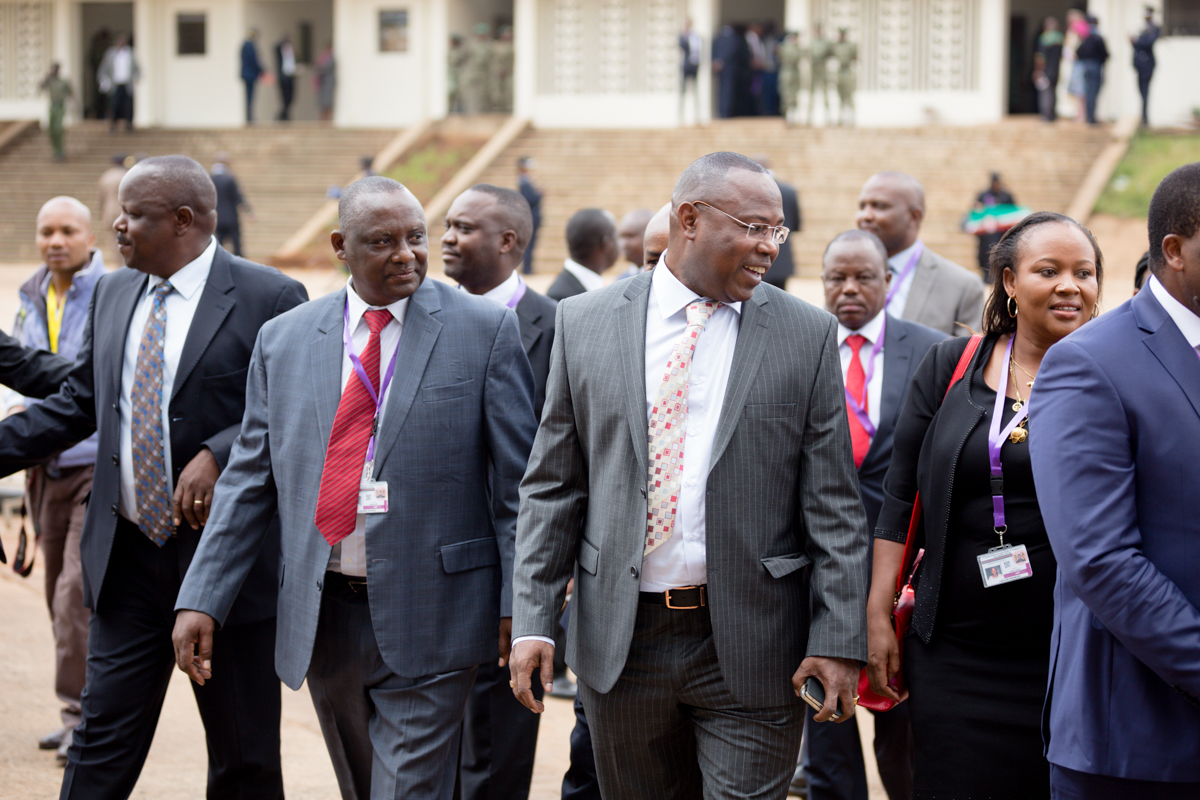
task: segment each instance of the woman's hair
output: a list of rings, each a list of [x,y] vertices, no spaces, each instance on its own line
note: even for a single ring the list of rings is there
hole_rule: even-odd
[[[1007,269],[1016,275],[1022,240],[1032,229],[1045,224],[1067,224],[1075,227],[1084,233],[1094,250],[1097,282],[1100,286],[1103,276],[1102,253],[1092,233],[1085,227],[1070,217],[1052,212],[1040,211],[1027,216],[1007,231],[998,243],[992,248],[989,258],[989,267],[993,283],[992,292],[985,305],[983,316],[983,330],[985,334],[1009,335],[1016,331],[1017,319],[1009,315],[1007,308],[1009,297],[1004,285],[1004,273]]]

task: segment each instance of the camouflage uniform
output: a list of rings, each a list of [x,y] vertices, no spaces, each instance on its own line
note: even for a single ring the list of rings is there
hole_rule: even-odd
[[[837,74],[837,89],[840,105],[839,124],[845,125],[849,116],[849,124],[853,124],[854,110],[854,95],[856,88],[855,63],[858,53],[857,43],[848,41],[841,41],[832,45],[833,56],[837,61],[838,65]]]
[[[829,119],[829,100],[827,90],[827,62],[832,54],[832,45],[830,41],[818,36],[812,40],[809,50],[810,60],[810,100],[808,114],[808,123],[813,124],[815,103],[819,91],[826,110],[826,119]]]
[[[464,113],[469,114],[481,114],[489,111],[488,84],[492,58],[492,43],[490,39],[490,27],[484,23],[474,27],[475,34],[465,46],[466,53],[460,79],[459,88],[463,101]]]
[[[801,88],[801,60],[803,56],[803,51],[797,41],[790,37],[779,45],[777,52],[778,64],[778,82],[781,107],[787,120],[791,121],[798,104],[798,95]]]

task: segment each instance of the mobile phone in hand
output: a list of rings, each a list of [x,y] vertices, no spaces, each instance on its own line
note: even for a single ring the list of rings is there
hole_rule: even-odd
[[[819,712],[823,709],[825,702],[825,691],[823,686],[815,676],[809,676],[801,687],[801,698],[815,710]],[[843,716],[843,710],[839,699],[831,719],[837,721]]]

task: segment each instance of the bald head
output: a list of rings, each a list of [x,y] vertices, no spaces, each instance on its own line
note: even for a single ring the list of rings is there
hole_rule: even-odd
[[[732,189],[729,179],[730,173],[741,171],[760,174],[769,177],[769,171],[753,160],[736,152],[716,152],[702,157],[693,162],[681,175],[676,184],[672,193],[672,204],[675,209],[682,203],[692,202],[699,200],[716,203],[726,199]]]
[[[902,197],[909,205],[924,212],[925,208],[925,194],[923,186],[916,178],[909,174],[897,171],[883,171],[872,176],[867,182],[866,187],[873,184],[885,186]]]
[[[667,248],[669,240],[671,211],[671,203],[667,202],[653,215],[647,224],[643,234],[643,270],[653,269],[657,265],[662,254]]]
[[[617,232],[622,254],[625,259],[639,268],[643,266],[643,235],[648,222],[653,215],[652,211],[642,208],[630,212],[623,217],[618,226]]]
[[[90,232],[91,224],[91,213],[89,208],[83,203],[75,198],[63,195],[55,197],[45,202],[38,213],[37,222],[40,229],[43,220],[49,216],[68,216],[74,224]]]
[[[912,246],[917,240],[925,211],[925,196],[923,186],[912,176],[902,172],[886,171],[875,174],[867,180],[860,193],[856,218],[857,227],[875,234],[884,244],[890,257]]]

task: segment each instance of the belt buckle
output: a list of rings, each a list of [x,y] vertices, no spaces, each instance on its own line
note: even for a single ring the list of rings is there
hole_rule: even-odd
[[[687,586],[685,587],[677,587],[674,589],[669,589],[665,591],[665,599],[667,608],[674,610],[692,610],[705,606],[703,588],[699,586]],[[693,589],[700,590],[700,601],[699,605],[672,605],[672,591],[691,590]]]
[[[354,594],[365,593],[367,590],[367,581],[364,579],[358,579],[347,576],[346,583]]]

